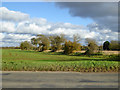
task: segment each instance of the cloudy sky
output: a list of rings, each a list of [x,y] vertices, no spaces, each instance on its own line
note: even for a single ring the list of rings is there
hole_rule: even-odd
[[[1,7],[0,8],[0,46],[19,46],[20,42],[27,40],[29,41],[32,37],[34,37],[38,34],[40,34],[51,35],[64,33],[66,36],[66,38],[71,39],[74,33],[75,34],[79,34],[81,38],[81,44],[85,45],[85,38],[93,38],[97,40],[99,45],[103,43],[104,41],[109,40],[118,40],[118,3],[108,2],[88,2],[60,2],[15,2],[3,2]]]

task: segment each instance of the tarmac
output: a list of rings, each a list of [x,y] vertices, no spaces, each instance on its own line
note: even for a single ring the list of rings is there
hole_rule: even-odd
[[[16,72],[8,71],[4,71],[0,76],[2,76],[2,88],[118,88],[118,73],[89,73],[73,72],[37,72],[21,71],[14,71]]]

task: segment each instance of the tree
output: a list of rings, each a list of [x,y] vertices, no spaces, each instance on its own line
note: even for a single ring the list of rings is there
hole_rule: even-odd
[[[81,50],[81,46],[79,42],[80,40],[80,36],[78,34],[74,34],[73,37],[73,42],[69,41],[71,40],[67,41],[66,39],[64,46],[64,52],[65,54],[69,54],[75,52],[76,51],[80,51]]]
[[[64,34],[59,34],[61,35],[50,36],[49,38],[51,42],[51,47],[52,51],[56,51],[61,49],[62,45],[63,42],[64,44],[65,40]]]
[[[20,49],[23,50],[29,50],[33,48],[30,42],[26,41],[22,42],[20,45]]]
[[[32,44],[36,46],[37,46],[37,39],[36,38],[32,38],[31,41]]]
[[[112,40],[110,43],[110,50],[120,50],[120,42],[118,41]]]
[[[73,49],[74,47],[74,51],[80,51],[81,49],[81,44],[76,42],[73,42],[73,47],[74,45]]]
[[[93,39],[87,38],[86,40],[88,44],[88,47],[86,52],[84,53],[89,55],[94,54],[98,52],[98,47],[95,40]]]
[[[40,34],[38,35],[37,36],[37,44],[39,45],[38,50],[41,51],[48,50],[50,46],[50,44],[49,37],[41,34]]]
[[[74,47],[73,41],[72,43],[69,39],[69,41],[65,41],[64,49],[64,53],[67,54],[73,53]]]
[[[73,37],[73,42],[74,50],[76,51],[80,51],[81,50],[81,46],[79,42],[80,40],[80,36],[78,34],[74,34]]]
[[[101,45],[98,46],[99,51],[102,51],[103,50],[103,46]]]
[[[81,50],[87,50],[87,46],[83,46],[85,45],[81,46]]]
[[[35,45],[33,47],[34,50],[37,50],[37,39],[36,38],[32,38],[31,40],[31,44]]]
[[[103,44],[103,50],[110,50],[110,45],[109,41],[105,41]]]
[[[79,34],[74,34],[73,37],[73,42],[77,42],[77,44],[80,40],[80,38]]]

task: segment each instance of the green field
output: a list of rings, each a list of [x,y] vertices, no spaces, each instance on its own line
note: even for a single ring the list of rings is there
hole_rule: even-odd
[[[86,56],[79,53],[70,56],[66,55],[63,55],[63,54],[59,52],[60,53],[54,52],[45,52],[29,51],[25,51],[17,49],[2,49],[2,70],[5,71],[69,71],[86,72],[118,72],[119,66],[118,62],[119,56],[117,55],[98,55]]]

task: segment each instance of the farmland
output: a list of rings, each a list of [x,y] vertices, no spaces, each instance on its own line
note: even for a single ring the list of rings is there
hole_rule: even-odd
[[[67,71],[84,72],[118,72],[119,68],[118,59],[119,61],[119,55],[93,55],[89,56],[83,55],[80,53],[75,54],[71,55],[65,55],[60,52],[44,52],[30,51],[26,51],[18,49],[2,49],[2,70],[5,71]]]

